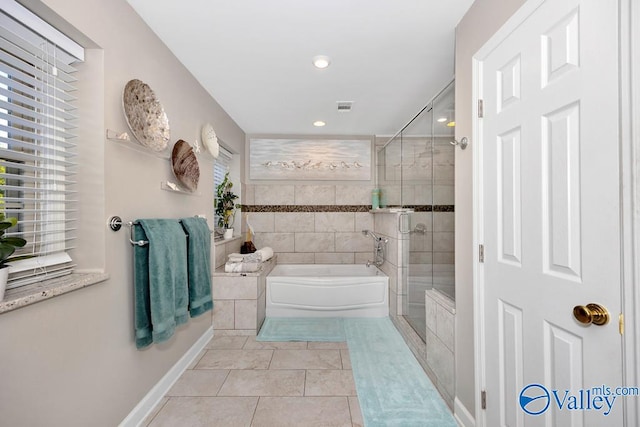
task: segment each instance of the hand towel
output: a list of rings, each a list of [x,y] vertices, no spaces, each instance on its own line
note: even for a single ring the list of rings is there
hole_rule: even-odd
[[[260,263],[228,262],[225,265],[225,272],[230,273],[250,273],[259,271],[262,267]]]
[[[233,254],[228,255],[228,261],[233,262],[243,262],[245,258],[245,255],[236,253],[231,253]]]
[[[181,219],[180,222],[188,237],[187,242],[188,290],[189,288],[189,312],[191,317],[196,317],[212,309],[213,305],[211,287],[211,234],[205,218],[191,217]]]
[[[148,249],[149,303],[153,342],[162,342],[167,340],[173,335],[176,326],[186,322],[188,318],[187,310],[188,306],[187,260],[186,236],[178,221],[169,219],[143,219],[137,220],[146,235],[148,242]]]

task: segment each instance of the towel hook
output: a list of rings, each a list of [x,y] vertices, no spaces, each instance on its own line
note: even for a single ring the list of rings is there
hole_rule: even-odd
[[[451,141],[450,142],[451,145],[458,146],[463,150],[468,146],[468,139],[467,137],[463,137],[460,141],[455,140]]]

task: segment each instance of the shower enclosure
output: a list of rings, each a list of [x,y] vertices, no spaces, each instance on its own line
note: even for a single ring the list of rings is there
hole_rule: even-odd
[[[402,233],[406,243],[401,257],[403,270],[407,273],[403,279],[402,304],[402,315],[424,341],[426,332],[425,291],[431,289],[439,290],[441,296],[455,301],[454,278],[454,147],[454,85],[452,81],[420,112],[377,152],[377,179],[381,194],[381,207],[397,207],[403,210],[402,216],[408,216],[408,225]]]

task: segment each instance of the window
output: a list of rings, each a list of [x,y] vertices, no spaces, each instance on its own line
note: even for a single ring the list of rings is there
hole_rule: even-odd
[[[7,217],[16,217],[20,223],[8,230],[6,235],[23,237],[28,244],[13,255],[32,255],[30,259],[13,262],[8,287],[11,288],[70,273],[74,265],[66,251],[73,246],[75,209],[75,194],[73,190],[74,162],[74,129],[76,125],[76,114],[74,110],[74,63],[83,60],[84,49],[14,1],[3,1],[0,13],[0,211]]]
[[[219,154],[218,158],[214,161],[214,191],[217,190],[217,186],[223,182],[225,174],[230,170],[231,163],[233,154],[221,146],[220,146],[219,150]],[[214,218],[214,224],[218,224],[218,217],[217,214]]]

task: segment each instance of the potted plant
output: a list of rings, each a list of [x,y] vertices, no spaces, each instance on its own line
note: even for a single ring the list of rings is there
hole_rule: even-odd
[[[3,300],[7,282],[9,270],[8,262],[29,257],[29,255],[23,256],[11,257],[17,248],[24,247],[26,243],[26,240],[18,237],[6,237],[5,233],[7,229],[14,226],[18,223],[17,219],[12,217],[6,218],[4,214],[0,212],[0,301]]]
[[[233,183],[229,180],[229,172],[227,172],[223,180],[216,188],[215,213],[218,219],[217,226],[224,229],[224,239],[230,239],[233,235],[233,229],[232,227],[234,222],[236,209],[240,209],[242,205],[234,203],[238,196],[232,192]]]

